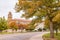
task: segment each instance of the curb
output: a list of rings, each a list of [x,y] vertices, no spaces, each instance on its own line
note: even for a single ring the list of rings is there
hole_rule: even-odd
[[[44,32],[41,34],[39,34],[31,37],[29,40],[43,40],[42,36],[48,32]]]

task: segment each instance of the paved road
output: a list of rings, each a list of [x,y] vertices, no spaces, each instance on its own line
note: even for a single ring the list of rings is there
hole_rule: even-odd
[[[40,34],[40,35],[45,32],[30,32],[28,33],[23,33],[11,34],[4,35],[0,35],[0,40],[29,40],[29,38],[31,38],[33,36]]]

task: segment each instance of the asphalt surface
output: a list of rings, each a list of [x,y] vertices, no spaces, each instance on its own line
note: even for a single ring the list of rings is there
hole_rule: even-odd
[[[41,35],[41,34],[45,32],[30,32],[28,33],[22,33],[10,34],[0,35],[0,40],[28,40],[32,37],[39,34]]]

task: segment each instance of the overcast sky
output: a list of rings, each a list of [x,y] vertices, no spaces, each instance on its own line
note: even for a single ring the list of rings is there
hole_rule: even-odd
[[[4,17],[7,18],[9,10],[10,11],[11,11],[13,15],[13,18],[20,18],[20,17],[23,12],[21,11],[20,13],[16,13],[14,9],[15,5],[18,0],[0,0],[0,17],[6,16]]]

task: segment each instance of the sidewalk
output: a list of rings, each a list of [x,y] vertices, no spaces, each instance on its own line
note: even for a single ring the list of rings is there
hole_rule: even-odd
[[[31,37],[29,40],[43,40],[42,36],[48,32],[42,32],[42,34],[39,34]]]

